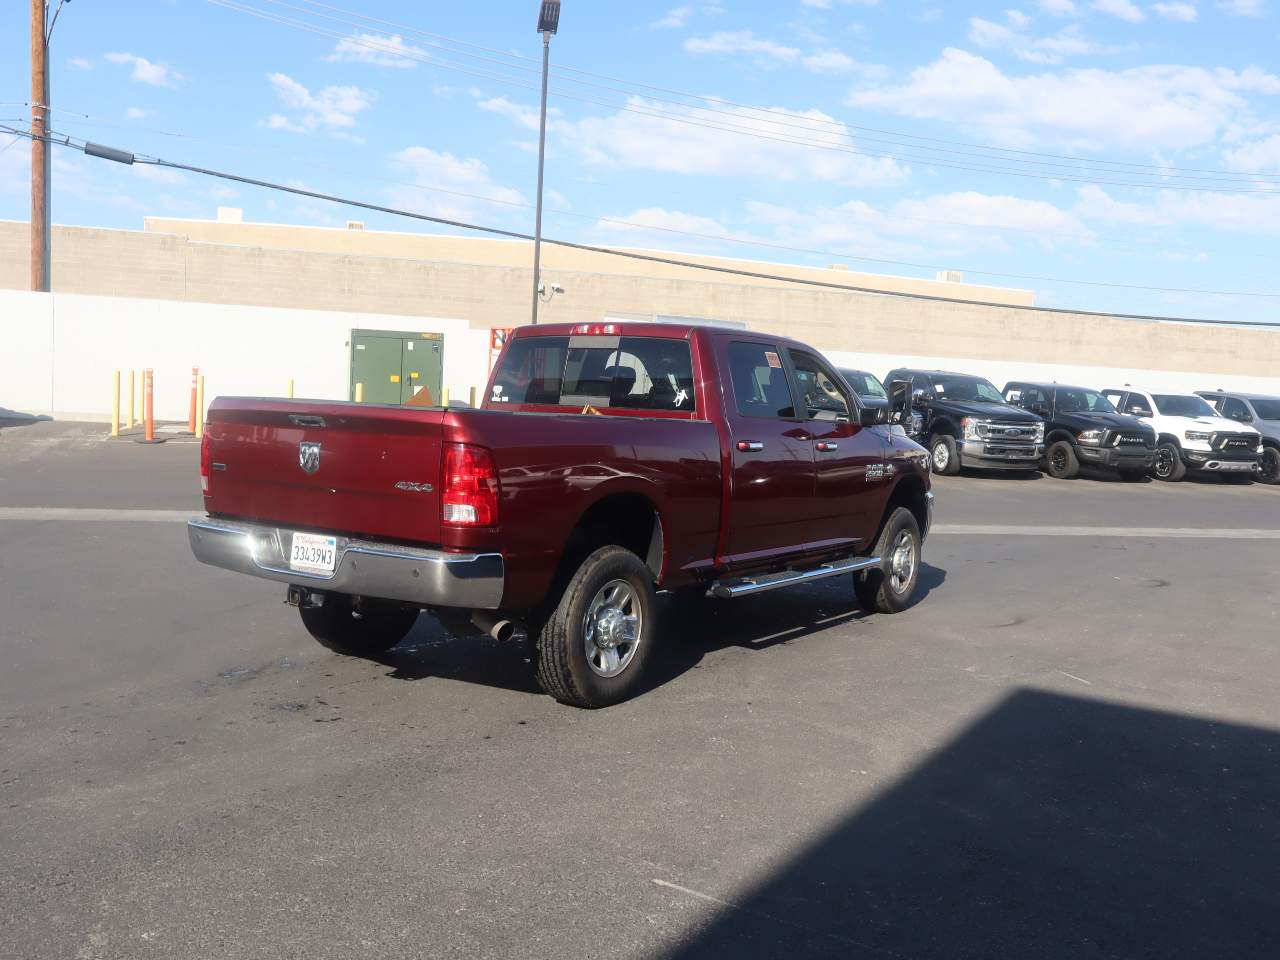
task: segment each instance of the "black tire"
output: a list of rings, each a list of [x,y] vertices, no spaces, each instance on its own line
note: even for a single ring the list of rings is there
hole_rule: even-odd
[[[363,598],[357,607],[350,595],[330,593],[324,596],[324,603],[319,607],[303,606],[299,608],[303,625],[320,644],[337,653],[355,657],[374,658],[395,646],[411,631],[420,612],[389,601]]]
[[[1163,442],[1157,448],[1154,463],[1152,469],[1152,475],[1161,480],[1169,482],[1179,482],[1185,477],[1186,467],[1182,460],[1180,449],[1174,442]]]
[[[1280,448],[1265,445],[1261,460],[1261,471],[1258,477],[1259,482],[1267,484],[1280,484]]]
[[[559,601],[539,631],[534,660],[536,677],[542,689],[560,702],[582,708],[600,708],[621,702],[637,694],[653,647],[656,615],[652,574],[638,556],[623,547],[612,545],[599,548],[587,556],[569,581]],[[635,636],[631,642],[605,632],[608,628],[597,621],[589,628],[588,617],[614,584],[624,584],[630,592],[625,601],[614,605],[622,618],[639,616],[633,625]],[[588,657],[589,630],[599,630],[613,646],[592,645],[592,657]],[[606,675],[611,665],[606,658],[611,648],[618,658],[618,673]],[[604,604],[606,618],[611,604]]]
[[[1080,469],[1079,461],[1073,446],[1069,441],[1060,440],[1050,444],[1046,452],[1044,468],[1047,474],[1057,479],[1074,479],[1079,475]]]
[[[859,604],[865,611],[891,614],[900,612],[912,605],[922,561],[922,540],[916,517],[906,507],[899,507],[890,515],[883,528],[872,555],[882,557],[881,567],[853,574],[853,585]],[[894,552],[904,544],[903,537],[910,550],[910,572],[903,578],[895,568]]]
[[[934,473],[948,476],[957,474],[960,469],[960,460],[957,445],[954,438],[946,434],[933,437],[930,442],[930,459],[931,467]]]

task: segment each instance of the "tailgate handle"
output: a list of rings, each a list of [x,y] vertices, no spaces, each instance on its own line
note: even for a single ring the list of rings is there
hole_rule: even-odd
[[[314,427],[323,428],[326,426],[325,421],[322,417],[315,415],[292,414],[287,418],[294,424],[301,427]]]

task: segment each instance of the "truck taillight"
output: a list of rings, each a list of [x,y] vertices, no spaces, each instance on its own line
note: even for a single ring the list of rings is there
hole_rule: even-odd
[[[492,455],[488,449],[461,443],[445,443],[444,447],[442,476],[441,519],[444,524],[454,526],[492,526],[498,523],[498,479]]]
[[[202,494],[207,495],[209,491],[210,465],[210,440],[209,436],[206,432],[201,438],[200,459],[200,475]]]

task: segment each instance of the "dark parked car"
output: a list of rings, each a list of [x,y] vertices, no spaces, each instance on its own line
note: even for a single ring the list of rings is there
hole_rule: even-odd
[[[1219,414],[1228,419],[1253,426],[1261,434],[1263,451],[1261,455],[1259,481],[1274,484],[1280,483],[1280,397],[1218,390],[1214,391],[1198,391],[1199,395],[1213,405]]]
[[[869,372],[850,368],[838,368],[839,373],[857,396],[862,405],[870,409],[881,409],[887,407],[889,400],[886,389],[879,379]],[[908,436],[916,437],[920,431],[923,418],[919,412],[911,412],[901,425]]]
[[[1017,381],[1006,384],[1004,396],[1007,401],[1046,418],[1044,471],[1051,476],[1063,480],[1078,476],[1082,463],[1118,471],[1123,478],[1133,480],[1144,479],[1152,467],[1157,437],[1153,429],[1135,417],[1119,414],[1109,400],[1093,389],[1062,384]]]
[[[960,373],[899,368],[890,372],[884,381],[891,386],[896,381],[910,382],[912,386],[912,407],[922,414],[922,424],[917,438],[929,451],[934,472],[945,475],[957,473],[961,467],[1012,470],[1037,470],[1044,451],[1044,421],[1040,416],[1006,402],[998,389],[984,378]]]

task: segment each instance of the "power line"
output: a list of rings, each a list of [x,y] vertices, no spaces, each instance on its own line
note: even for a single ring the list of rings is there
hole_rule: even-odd
[[[1007,304],[935,295],[886,290],[747,270],[544,237],[542,242],[571,249],[728,275],[880,296],[926,301],[984,306],[1049,313],[1115,317],[1125,319],[1159,320],[1240,326],[1234,322],[1064,309]],[[93,145],[86,142],[82,149],[89,154],[92,147],[102,156],[128,163],[139,163],[184,171],[305,197],[511,239],[531,241],[533,235],[454,219],[439,217],[211,169]],[[1136,288],[1163,292],[1212,295],[1275,298],[1280,294],[1218,291],[1155,287]],[[22,131],[0,125],[0,130],[37,139]],[[70,137],[63,141],[45,137],[45,142],[70,146]],[[1124,285],[1085,281],[1061,281],[1120,287]]]
[[[979,158],[989,161],[1008,161],[1058,167],[1091,164],[1138,168],[1134,171],[1116,170],[1107,173],[1138,176],[1177,176],[1182,173],[1204,173],[1214,176],[1189,178],[1201,180],[1221,179],[1238,180],[1280,180],[1280,174],[1250,173],[1208,168],[1190,168],[1017,149],[958,140],[923,136],[820,117],[808,117],[791,113],[791,121],[780,118],[777,110],[625,79],[561,65],[552,70],[561,80],[630,95],[637,89],[651,90],[689,99],[733,107],[731,112],[651,96],[647,99],[681,107],[741,118],[740,110],[761,113],[760,122],[815,132],[813,125],[835,126],[841,130],[854,129],[899,139],[861,138],[866,140]],[[513,52],[503,51],[429,32],[404,24],[372,17],[314,0],[299,0],[304,6],[282,0],[262,1],[359,29],[369,29],[357,21],[389,27],[418,38],[430,38],[429,45],[453,54],[482,60],[509,68],[536,73],[533,60]],[[559,76],[564,71],[621,84],[624,88]],[[1013,155],[1006,157],[967,153],[950,149],[956,146]],[[933,148],[901,143],[902,139],[944,144],[946,148]],[[448,48],[445,43],[483,51],[494,56],[482,56]],[[308,8],[319,8],[344,15],[340,17],[320,13]],[[248,13],[253,10],[239,3],[236,8]],[[1036,157],[1044,160],[1016,160],[1015,157]],[[357,43],[365,38],[339,37]],[[1137,170],[1153,170],[1154,174],[1141,174]],[[1070,163],[1046,163],[1047,159]],[[510,61],[523,61],[528,67]],[[406,54],[402,48],[392,48]]]
[[[558,97],[668,122],[731,133],[751,138],[872,159],[882,159],[962,171],[1049,181],[1200,192],[1236,194],[1280,194],[1280,183],[1274,189],[1237,187],[1226,185],[1202,186],[1171,181],[1214,179],[1178,174],[1160,176],[1130,171],[1118,171],[1113,175],[1156,178],[1148,181],[1105,179],[1095,176],[1075,176],[998,167],[985,167],[943,159],[895,153],[878,153],[859,149],[850,142],[817,141],[775,135],[739,125],[708,122],[631,102],[624,104],[558,91]],[[207,0],[212,4],[245,13],[257,18],[366,48],[386,55],[419,62],[534,91],[535,86],[520,79],[478,70],[423,52],[360,37],[351,37],[333,30],[227,0]],[[992,156],[991,162],[1032,162]],[[731,114],[725,114],[747,122],[766,122]]]

